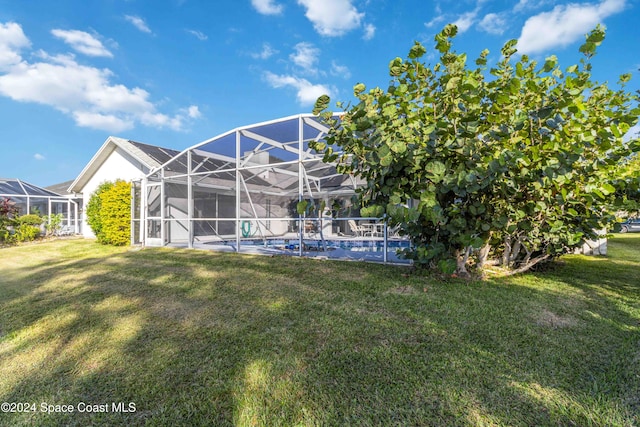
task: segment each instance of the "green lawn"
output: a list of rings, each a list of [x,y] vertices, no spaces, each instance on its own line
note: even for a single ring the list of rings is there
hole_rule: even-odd
[[[403,268],[369,264],[230,254],[189,250],[108,248],[83,240],[65,240],[0,249],[0,402],[34,402],[36,413],[0,413],[0,425],[212,425],[303,426],[536,425],[640,425],[640,235],[619,235],[609,242],[610,257],[567,256],[554,266],[536,274],[471,283],[408,275]],[[74,413],[42,413],[42,405],[73,405]],[[78,413],[83,404],[101,405],[110,412]],[[116,413],[111,405],[135,403],[135,412]]]

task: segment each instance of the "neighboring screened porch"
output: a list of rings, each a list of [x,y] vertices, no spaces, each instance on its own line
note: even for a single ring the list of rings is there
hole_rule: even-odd
[[[79,209],[78,202],[69,197],[63,196],[54,192],[18,179],[6,179],[0,178],[0,198],[7,198],[13,202],[18,209],[18,215],[35,214],[45,217],[56,214],[62,214],[61,234],[76,234],[80,232]]]
[[[134,185],[132,237],[133,242],[151,246],[182,246],[234,251],[390,261],[399,261],[395,254],[396,248],[408,245],[407,241],[394,235],[380,218],[361,218],[355,199],[355,191],[359,184],[352,176],[337,173],[335,164],[323,163],[321,155],[309,148],[309,141],[322,140],[328,129],[313,115],[299,115],[236,129],[187,149]],[[298,213],[299,201],[306,201],[307,208],[303,214]]]

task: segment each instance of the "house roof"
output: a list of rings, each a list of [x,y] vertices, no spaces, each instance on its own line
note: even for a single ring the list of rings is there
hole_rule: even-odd
[[[70,185],[72,184],[73,180],[69,180],[67,181],[51,185],[48,185],[45,189],[59,194],[62,195],[69,195],[68,191],[67,191]]]
[[[62,197],[59,193],[28,183],[19,179],[12,179],[0,178],[0,196],[14,196],[18,197],[22,196],[39,197]]]
[[[109,136],[97,152],[77,177],[68,187],[68,193],[79,193],[108,157],[118,148],[119,148],[131,156],[137,161],[141,163],[147,171],[158,167],[179,153],[179,151],[152,145],[142,143],[113,136]]]

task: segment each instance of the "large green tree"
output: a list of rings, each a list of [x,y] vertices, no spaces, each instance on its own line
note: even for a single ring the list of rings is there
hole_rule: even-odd
[[[441,61],[431,68],[421,60],[427,49],[417,41],[406,59],[396,58],[388,65],[392,81],[387,90],[376,87],[367,91],[363,83],[353,87],[358,103],[346,109],[340,119],[332,119],[327,96],[319,97],[314,110],[331,126],[328,136],[314,148],[324,153],[326,161],[337,161],[340,170],[364,178],[367,183],[359,192],[366,216],[387,214],[389,222],[411,238],[414,246],[404,254],[419,264],[466,276],[470,265],[482,269],[489,259],[514,272],[524,271],[537,264],[573,250],[584,240],[596,237],[596,230],[602,229],[611,218],[606,206],[615,204],[623,180],[617,179],[617,173],[640,149],[638,139],[625,140],[623,136],[639,120],[638,96],[625,90],[630,75],[621,75],[617,90],[592,80],[590,59],[604,38],[604,29],[599,26],[588,35],[580,50],[585,55],[580,63],[562,70],[552,55],[540,66],[524,54],[516,59],[515,40],[507,42],[501,51],[502,57],[495,67],[487,69],[487,49],[480,54],[473,69],[467,67],[467,54],[457,54],[451,47],[458,28],[449,24],[435,39]]]

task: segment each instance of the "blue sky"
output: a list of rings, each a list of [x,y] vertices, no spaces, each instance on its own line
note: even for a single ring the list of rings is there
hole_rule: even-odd
[[[509,39],[518,39],[518,49],[539,60],[556,53],[563,68],[578,62],[583,36],[599,22],[607,26],[607,37],[594,61],[594,77],[615,86],[621,72],[634,74],[629,89],[640,89],[640,0],[565,1],[561,0],[439,0],[236,0],[232,1],[186,0],[27,0],[0,0],[0,177],[20,179],[43,186],[74,179],[109,135],[180,150],[236,127],[310,111],[317,96],[328,92],[334,101],[353,101],[352,87],[360,81],[369,87],[389,85],[388,62],[397,56],[404,57],[416,39],[433,52],[433,36],[451,21],[460,27],[454,50],[467,53],[472,60],[485,48],[490,49],[489,64],[497,62],[501,46]]]

